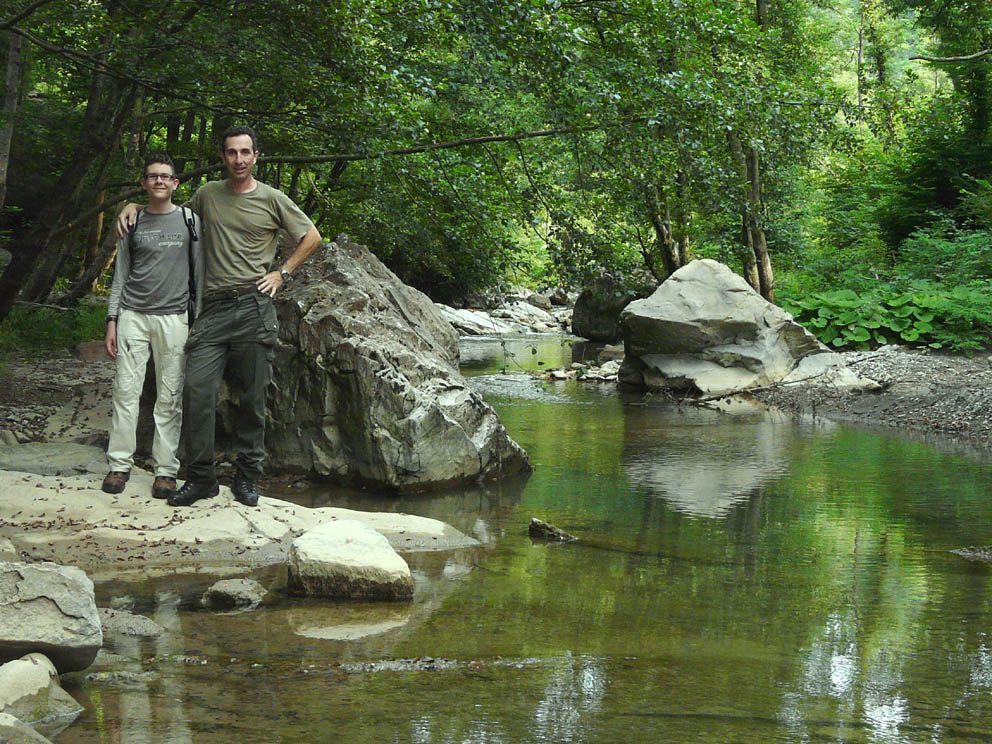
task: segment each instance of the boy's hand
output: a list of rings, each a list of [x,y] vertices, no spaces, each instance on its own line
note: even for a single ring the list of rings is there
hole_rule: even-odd
[[[116,321],[109,321],[107,324],[104,347],[107,354],[111,359],[116,359],[118,351],[117,338],[117,326]]]

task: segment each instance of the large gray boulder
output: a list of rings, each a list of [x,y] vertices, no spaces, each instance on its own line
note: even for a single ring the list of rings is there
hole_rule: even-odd
[[[631,302],[650,293],[648,287],[634,288],[625,286],[610,276],[602,276],[595,281],[592,286],[583,290],[576,300],[571,318],[571,330],[574,335],[591,340],[612,343],[617,342],[621,336],[620,315],[624,308]]]
[[[92,663],[102,645],[101,623],[95,601],[93,583],[80,568],[49,563],[30,564],[9,562],[0,564],[0,663],[16,659],[30,652],[40,652],[49,657],[61,673],[84,669]]]
[[[83,710],[82,706],[60,686],[58,672],[50,660],[40,653],[33,653],[0,666],[0,711],[14,717],[48,736],[54,736],[71,724]],[[6,741],[1,733],[0,742]]]
[[[270,404],[267,444],[270,464],[281,469],[348,477],[396,489],[417,488],[492,478],[530,469],[527,455],[508,435],[493,409],[468,385],[458,370],[458,335],[426,295],[405,285],[367,249],[343,237],[319,250],[277,302],[281,327]]]
[[[739,276],[719,262],[704,259],[691,262],[674,273],[650,297],[630,303],[624,310],[621,318],[626,357],[619,376],[622,384],[654,390],[671,389],[692,393],[723,394],[779,382],[791,373],[801,359],[812,354],[829,353],[828,349],[784,310],[766,301]]]
[[[351,520],[341,520],[320,525],[296,539],[291,547],[288,563],[288,585],[292,593],[351,600],[397,600],[410,599],[413,594],[413,581],[409,567],[405,560],[395,552],[385,537],[363,523]]]

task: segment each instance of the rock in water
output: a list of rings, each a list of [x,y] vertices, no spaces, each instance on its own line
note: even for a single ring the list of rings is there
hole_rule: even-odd
[[[536,518],[532,518],[529,527],[529,534],[531,538],[549,541],[568,542],[579,540],[578,538],[554,526]]]
[[[784,310],[766,301],[741,278],[727,267],[713,260],[705,259],[691,262],[674,273],[649,297],[631,302],[621,315],[626,355],[619,377],[622,384],[652,390],[680,390],[690,393],[724,394],[779,382],[790,374],[801,358],[830,351]]]
[[[205,606],[214,609],[253,608],[258,606],[264,598],[267,592],[263,585],[253,579],[227,579],[216,582],[204,594],[200,602]]]
[[[19,563],[0,563],[0,663],[15,659],[31,652],[41,652],[51,659],[60,673],[85,669],[92,663],[103,642],[100,618],[95,602],[93,582],[78,568],[50,563],[29,564]]]
[[[398,489],[427,487],[501,476],[530,470],[527,454],[509,436],[493,409],[469,386],[458,370],[458,336],[427,296],[405,285],[367,249],[341,236],[305,265],[296,281],[276,299],[281,329],[269,402],[267,445],[271,463],[283,469],[343,476]]]
[[[413,598],[413,582],[408,563],[393,550],[386,538],[375,530],[360,522],[352,520],[341,520],[323,524],[307,532],[295,540],[290,550],[288,565],[288,585],[292,593],[341,599],[386,600],[401,600]]]
[[[12,744],[51,744],[49,740],[12,715],[5,713],[0,713],[0,742]]]
[[[34,727],[47,736],[55,736],[71,724],[83,710],[82,706],[70,695],[61,688],[57,670],[50,660],[40,653],[33,653],[0,666],[0,709],[24,723]],[[0,742],[7,741],[0,737]]]

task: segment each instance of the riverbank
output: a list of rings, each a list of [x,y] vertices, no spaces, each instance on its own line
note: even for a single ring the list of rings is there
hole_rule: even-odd
[[[850,367],[861,376],[880,384],[877,391],[853,394],[827,385],[808,384],[780,385],[753,393],[760,401],[797,415],[812,415],[855,425],[949,437],[992,452],[992,351],[968,357],[887,346],[873,351],[840,353]],[[109,421],[109,396],[114,364],[102,359],[54,358],[30,361],[7,358],[0,369],[0,443],[39,441],[76,441],[105,446],[106,426]]]
[[[878,383],[880,388],[874,392],[854,393],[838,390],[829,385],[780,385],[755,393],[755,397],[768,404],[799,415],[811,415],[861,426],[892,429],[929,436],[937,435],[960,441],[981,450],[992,453],[992,353],[987,352],[968,357],[887,346],[876,350],[841,354],[850,368],[863,377]]]

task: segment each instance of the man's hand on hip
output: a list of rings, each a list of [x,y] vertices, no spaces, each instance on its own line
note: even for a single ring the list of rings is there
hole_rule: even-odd
[[[256,285],[261,292],[270,296],[274,297],[278,289],[282,287],[284,283],[281,275],[279,271],[274,271],[268,273],[256,282]]]

